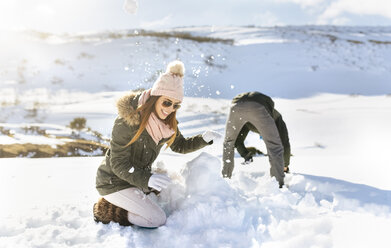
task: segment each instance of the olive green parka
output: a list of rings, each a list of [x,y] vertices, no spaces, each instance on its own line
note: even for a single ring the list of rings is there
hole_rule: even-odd
[[[155,160],[160,152],[161,148],[168,139],[163,139],[157,145],[145,129],[138,139],[130,146],[126,146],[138,130],[140,122],[140,116],[136,111],[138,104],[138,100],[141,94],[140,92],[132,92],[120,98],[117,103],[118,115],[113,126],[110,147],[106,153],[105,157],[97,171],[96,180],[96,187],[100,195],[103,196],[130,187],[136,187],[147,193],[151,190],[148,186],[149,179],[152,174],[151,170],[152,164]],[[175,140],[170,147],[171,150],[178,153],[187,153],[195,151],[202,148],[211,143],[206,143],[200,134],[189,138],[184,138],[178,128]]]

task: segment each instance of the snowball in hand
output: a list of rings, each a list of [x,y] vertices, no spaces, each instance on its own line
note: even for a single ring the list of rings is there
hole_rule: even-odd
[[[124,3],[123,8],[126,13],[131,14],[135,14],[137,12],[138,4],[137,0],[125,0]]]

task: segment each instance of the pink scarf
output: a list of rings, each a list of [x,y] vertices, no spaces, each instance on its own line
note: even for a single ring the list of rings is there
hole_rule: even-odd
[[[162,120],[158,118],[154,112],[152,112],[148,120],[146,127],[146,129],[149,134],[155,142],[157,145],[161,139],[170,137],[176,132],[170,128],[169,125],[165,124]],[[145,90],[141,95],[139,99],[138,104],[139,106],[145,103],[150,96],[151,92],[151,89],[147,90]]]

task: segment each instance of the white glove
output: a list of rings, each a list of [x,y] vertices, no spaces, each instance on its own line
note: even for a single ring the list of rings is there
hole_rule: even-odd
[[[153,174],[150,178],[148,182],[148,186],[157,190],[160,191],[164,188],[168,188],[166,187],[171,183],[171,179],[166,175],[162,174]]]
[[[202,138],[208,143],[213,140],[221,138],[223,136],[219,133],[211,130],[209,130],[205,131],[202,135]]]

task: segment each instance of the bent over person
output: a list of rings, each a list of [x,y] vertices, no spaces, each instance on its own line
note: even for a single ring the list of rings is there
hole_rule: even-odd
[[[94,217],[97,222],[108,223],[112,221],[125,225],[131,224],[143,227],[152,228],[163,225],[166,221],[166,214],[161,208],[148,194],[153,194],[167,187],[171,179],[163,173],[156,173],[152,171],[152,164],[160,153],[161,148],[165,144],[173,151],[179,153],[190,153],[213,143],[216,134],[210,131],[188,138],[183,137],[177,126],[176,112],[179,108],[184,96],[183,87],[184,65],[179,60],[168,64],[167,71],[160,76],[154,84],[152,88],[138,93],[133,92],[124,96],[117,102],[118,114],[113,127],[110,145],[105,157],[97,171],[96,178],[96,188],[102,197],[94,206]]]
[[[270,175],[276,178],[281,188],[284,183],[284,171],[289,172],[290,152],[290,146],[287,128],[285,123],[282,118],[281,114],[275,109],[273,100],[268,96],[258,92],[246,92],[238,95],[233,99],[226,125],[226,132],[224,141],[223,160],[223,168],[222,173],[224,177],[231,178],[234,167],[234,147],[245,160],[245,162],[251,161],[254,154],[254,150],[245,148],[244,141],[249,131],[259,133],[262,137],[265,143],[269,160],[271,166],[270,171]]]

